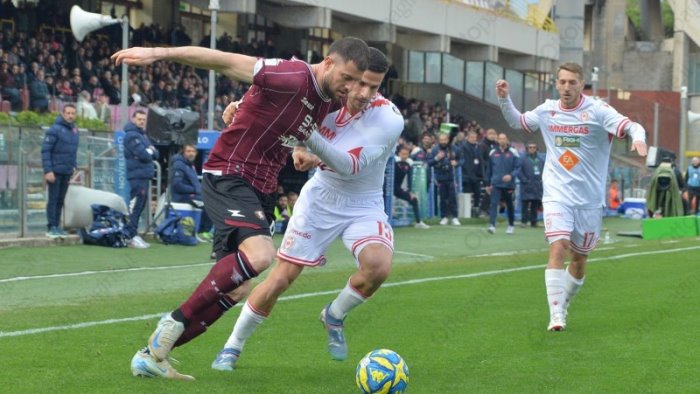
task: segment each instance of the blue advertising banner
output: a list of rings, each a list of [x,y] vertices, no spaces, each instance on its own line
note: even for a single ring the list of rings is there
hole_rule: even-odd
[[[219,138],[220,132],[216,131],[204,130],[199,130],[197,146],[196,146],[198,150],[203,150],[208,151],[212,149],[216,140]]]
[[[126,174],[126,163],[124,155],[124,143],[125,131],[115,131],[114,136],[114,141],[117,152],[115,157],[114,174],[114,192],[123,198],[128,206],[129,202],[130,190]]]

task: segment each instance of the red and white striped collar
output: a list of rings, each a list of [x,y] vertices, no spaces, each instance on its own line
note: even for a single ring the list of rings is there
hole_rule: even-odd
[[[561,99],[558,100],[558,106],[561,111],[568,112],[576,111],[576,110],[580,109],[583,104],[585,100],[586,96],[582,94],[580,94],[580,98],[579,102],[577,106],[573,108],[565,108],[562,106]]]

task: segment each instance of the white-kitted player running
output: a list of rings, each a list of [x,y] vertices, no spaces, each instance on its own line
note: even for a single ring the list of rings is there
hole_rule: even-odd
[[[564,63],[558,67],[556,86],[560,96],[560,100],[547,100],[536,108],[523,114],[518,111],[509,97],[509,85],[504,79],[496,82],[496,90],[503,116],[512,128],[523,129],[528,133],[541,130],[547,151],[543,175],[543,208],[545,227],[545,236],[550,244],[545,279],[550,315],[549,331],[565,330],[568,305],[583,284],[588,254],[595,248],[600,235],[610,152],[613,138],[625,138],[628,134],[633,138],[632,150],[636,150],[640,156],[646,156],[645,129],[621,114],[605,102],[581,94],[584,85],[582,66],[575,63]],[[567,250],[571,250],[571,260],[568,269],[563,268]]]
[[[390,273],[393,251],[393,230],[384,211],[383,188],[385,168],[404,126],[403,118],[394,104],[377,93],[388,67],[387,58],[378,50],[370,47],[369,66],[362,78],[349,93],[344,107],[326,117],[319,128],[305,143],[315,154],[302,149],[295,150],[293,156],[297,169],[304,170],[316,165],[320,168],[303,187],[277,254],[277,262],[266,279],[255,287],[243,308],[230,337],[212,364],[212,368],[219,370],[233,370],[246,341],[271,312],[278,298],[301,273],[304,267],[325,265],[326,260],[324,253],[332,241],[339,236],[355,258],[358,270],[352,275],[339,295],[321,311],[321,320],[326,329],[332,358],[343,361],[347,356],[347,347],[343,332],[343,321],[348,313],[375,293]]]

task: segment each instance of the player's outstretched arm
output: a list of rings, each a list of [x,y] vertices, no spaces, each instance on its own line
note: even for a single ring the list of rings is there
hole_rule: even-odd
[[[496,92],[503,117],[512,128],[517,130],[520,129],[525,129],[529,132],[531,131],[525,127],[522,122],[522,114],[514,105],[509,95],[509,85],[507,81],[503,80],[498,80],[496,83]]]
[[[161,48],[149,48],[135,47],[121,50],[112,55],[111,59],[118,65],[122,63],[139,66],[148,65],[160,60],[166,60],[188,65],[198,68],[215,70],[232,79],[251,84],[253,80],[253,71],[257,58],[245,55],[229,53],[202,47],[187,46],[185,47]]]

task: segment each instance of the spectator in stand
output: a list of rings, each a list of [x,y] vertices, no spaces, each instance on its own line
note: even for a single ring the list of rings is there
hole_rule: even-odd
[[[608,209],[613,211],[617,211],[620,207],[621,203],[621,199],[619,193],[619,185],[617,179],[611,179],[610,186],[608,192]]]
[[[105,93],[101,93],[95,105],[95,109],[98,119],[100,120],[109,128],[111,127],[112,117],[111,118],[112,113],[111,109],[109,105],[109,97]]]
[[[56,88],[56,92],[59,98],[65,101],[73,101],[73,91],[69,80],[61,80]]]
[[[152,86],[150,80],[143,80],[141,83],[141,89],[140,93],[141,97],[141,104],[143,105],[147,105],[152,103],[155,101],[154,98]]]
[[[193,163],[197,155],[197,150],[195,145],[191,144],[185,144],[182,148],[181,152],[172,157],[172,188],[171,193],[173,202],[178,203],[190,203],[194,200],[198,202],[202,202],[202,188]],[[212,242],[212,235],[209,231],[212,227],[212,223],[209,219],[204,208],[201,215],[200,225],[197,231],[197,237],[199,241]]]
[[[405,127],[402,136],[405,140],[410,141],[415,144],[419,143],[419,138],[423,131],[423,122],[420,116],[420,112],[418,110],[418,103],[414,100],[410,100],[408,106],[408,117],[405,123]]]
[[[293,191],[289,191],[287,194],[288,203],[287,204],[288,215],[290,218],[293,214],[293,210],[295,205],[298,198],[298,193],[297,193]]]
[[[48,86],[44,80],[44,70],[38,70],[36,75],[36,79],[30,83],[30,109],[40,112],[44,112],[48,110],[49,98],[50,98]]]
[[[7,99],[11,104],[12,111],[19,111],[21,108],[21,99],[19,89],[17,85],[15,77],[11,71],[8,63],[3,61],[0,65],[0,85],[3,99]],[[12,68],[15,69],[15,68],[19,69],[17,65],[13,65]]]
[[[89,119],[98,119],[96,110],[91,102],[91,98],[90,93],[86,91],[83,91],[78,95],[78,99],[76,108],[77,112],[77,116],[82,118]]]
[[[130,188],[130,200],[135,200],[132,207],[127,228],[130,237],[129,246],[142,249],[151,246],[138,235],[138,225],[142,212],[146,205],[150,181],[155,175],[155,166],[152,161],[158,158],[158,151],[151,143],[145,132],[146,116],[145,111],[137,110],[132,116],[131,121],[126,124],[124,128],[126,134],[124,138],[124,155],[126,160],[127,178]]]
[[[412,190],[412,160],[409,158],[410,150],[409,146],[404,146],[399,149],[398,156],[395,161],[394,186],[394,196],[408,202],[411,206],[413,210],[415,222],[415,227],[425,229],[430,227],[422,221],[421,218],[416,194]],[[407,189],[402,188],[405,179],[407,184]]]
[[[283,194],[278,194],[277,202],[274,209],[275,223],[279,223],[279,228],[282,235],[286,230],[290,215],[288,209],[288,197]]]
[[[514,219],[513,192],[515,188],[515,180],[520,171],[520,160],[518,152],[510,146],[508,138],[504,132],[497,135],[498,147],[490,153],[486,176],[487,185],[486,190],[490,195],[490,210],[488,232],[494,235],[497,213],[501,201],[505,201],[508,217],[508,226],[505,234],[513,234],[514,228]]]
[[[538,216],[538,212],[542,205],[543,189],[542,176],[545,160],[545,156],[539,152],[536,143],[528,143],[526,155],[521,159],[521,170],[519,174],[521,199],[522,203],[521,216],[522,227],[526,227],[529,221],[530,227],[537,227]]]
[[[423,133],[421,137],[421,144],[418,149],[413,151],[411,157],[412,160],[416,161],[427,162],[428,158],[433,150],[434,144],[434,138],[432,134],[428,133]]]
[[[163,105],[165,94],[165,88],[166,84],[164,79],[159,79],[156,85],[156,86],[153,87],[152,92],[153,96],[152,98],[152,102],[160,106],[164,106]]]
[[[477,139],[477,133],[470,129],[467,133],[466,141],[457,148],[458,160],[462,173],[462,193],[471,193],[472,197],[472,217],[479,217],[479,208],[481,200],[481,190],[483,183],[484,171],[485,163],[482,159],[480,148]]]
[[[461,224],[457,216],[457,205],[454,174],[455,168],[458,164],[455,152],[449,142],[449,134],[445,133],[441,133],[438,138],[438,143],[433,149],[427,161],[428,165],[433,167],[437,186],[440,203],[440,210],[441,218],[440,225],[448,225],[448,217],[451,217],[451,224],[459,226]]]
[[[50,238],[64,238],[68,235],[60,226],[61,213],[70,178],[77,168],[77,153],[79,142],[79,133],[74,123],[76,116],[76,108],[71,104],[66,104],[62,110],[62,114],[57,117],[55,123],[47,130],[43,140],[41,152],[44,178],[48,185],[48,200],[46,208],[48,231],[46,235]]]

